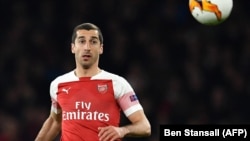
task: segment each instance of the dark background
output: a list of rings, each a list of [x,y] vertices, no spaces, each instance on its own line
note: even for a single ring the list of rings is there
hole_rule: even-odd
[[[49,84],[56,76],[74,69],[74,58],[70,51],[70,41],[73,28],[77,25],[84,22],[91,22],[101,27],[104,37],[104,53],[101,57],[100,66],[106,70],[124,76],[134,88],[152,125],[152,137],[144,139],[124,139],[131,140],[158,141],[159,124],[250,124],[250,81],[249,77],[250,65],[250,38],[249,1],[244,0],[234,0],[234,6],[230,17],[224,22],[217,26],[206,26],[199,23],[193,18],[189,11],[188,0],[75,0],[48,0],[38,1],[28,0],[24,1],[12,0],[0,0],[0,7],[0,77],[0,141],[33,141],[49,113],[50,107]],[[122,119],[122,124],[127,123],[126,119]]]

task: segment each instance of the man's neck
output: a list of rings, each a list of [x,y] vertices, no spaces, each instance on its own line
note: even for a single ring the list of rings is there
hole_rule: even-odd
[[[80,78],[81,77],[91,77],[96,75],[101,72],[101,69],[98,67],[96,68],[91,69],[93,68],[89,69],[79,68],[76,68],[74,71],[75,75]]]

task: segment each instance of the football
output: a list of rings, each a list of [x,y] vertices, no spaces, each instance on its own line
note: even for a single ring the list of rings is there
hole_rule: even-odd
[[[192,15],[199,23],[206,25],[217,25],[223,22],[230,16],[233,6],[233,0],[189,0],[189,8]]]

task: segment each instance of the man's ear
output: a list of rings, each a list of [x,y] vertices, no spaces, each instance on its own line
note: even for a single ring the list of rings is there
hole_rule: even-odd
[[[100,55],[103,54],[103,44],[101,44],[99,52]]]
[[[75,47],[75,44],[73,43],[71,43],[71,51],[74,55],[75,51],[75,49],[74,51]]]

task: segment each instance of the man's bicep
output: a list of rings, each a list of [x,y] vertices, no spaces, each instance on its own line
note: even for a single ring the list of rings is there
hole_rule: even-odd
[[[138,122],[142,120],[147,120],[147,119],[143,110],[139,110],[129,115],[128,118],[130,121],[130,122],[134,123]]]
[[[50,116],[53,120],[53,122],[57,122],[57,123],[61,124],[62,116],[61,112],[60,114],[59,112],[58,114],[52,111],[51,110]]]
[[[61,127],[61,114],[57,114],[53,112],[51,112],[49,116],[44,123],[35,140],[36,141],[43,141],[52,140],[59,134]]]
[[[51,112],[50,115],[50,117],[49,117],[51,121],[50,123],[51,125],[50,129],[53,134],[55,133],[56,135],[60,132],[61,128],[61,125],[62,117],[61,113],[57,114],[53,112]]]
[[[138,137],[143,136],[149,136],[151,133],[151,126],[143,110],[139,110],[135,112],[134,112],[128,116],[128,118],[131,122],[132,124],[125,126],[125,128],[126,128],[128,132],[126,136]]]

